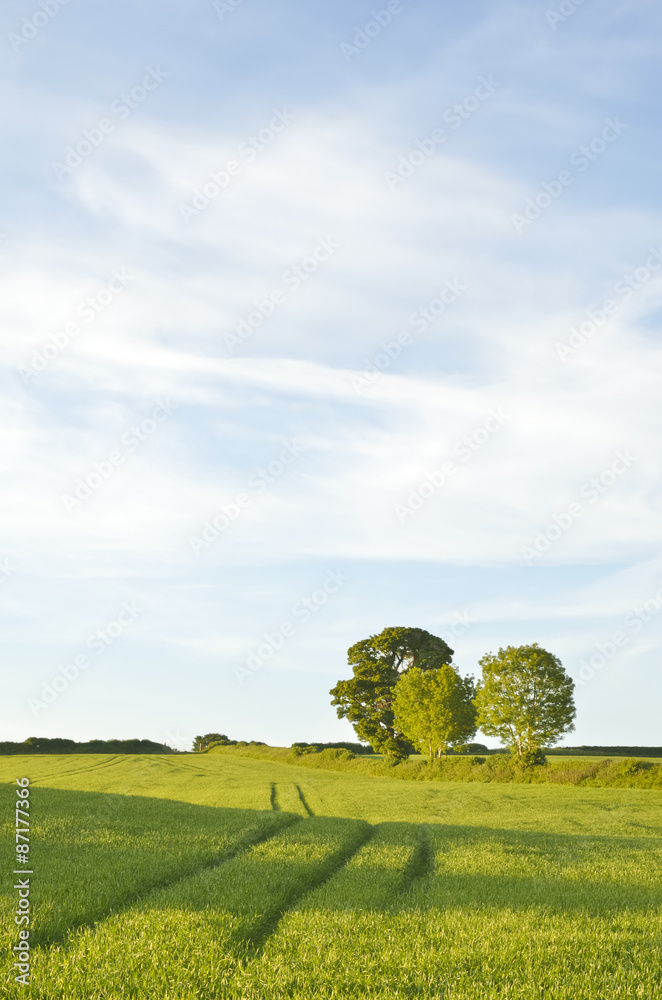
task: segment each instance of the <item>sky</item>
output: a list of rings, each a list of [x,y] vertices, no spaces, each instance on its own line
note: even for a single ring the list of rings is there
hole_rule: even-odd
[[[662,12],[652,0],[451,3],[447,0],[393,0],[375,5],[284,0],[5,0],[0,16],[3,151],[0,220],[1,415],[0,578],[3,695],[0,737],[147,738],[183,749],[206,731],[274,743],[355,738],[330,703],[329,688],[349,675],[347,647],[392,625],[424,628],[447,639],[461,674],[480,675],[479,658],[501,647],[537,642],[558,656],[576,682],[577,724],[566,745],[661,744],[662,538],[660,471],[662,252],[659,107]]]

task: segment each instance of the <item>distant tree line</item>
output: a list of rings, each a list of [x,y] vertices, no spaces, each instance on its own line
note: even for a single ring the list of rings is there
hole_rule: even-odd
[[[313,743],[301,742],[296,742],[291,744],[291,748],[294,750],[298,749],[304,752],[319,753],[327,749],[345,749],[355,754],[361,755],[372,754],[375,752],[371,746],[355,742],[341,741],[339,742],[317,742]]]
[[[209,733],[202,736],[195,736],[192,749],[195,752],[204,752],[216,746],[247,746],[252,745],[263,746],[267,745],[261,741],[240,741],[229,739],[226,735],[217,733]]]
[[[462,677],[452,659],[454,651],[440,638],[422,629],[394,627],[355,643],[348,651],[348,661],[353,670],[352,678],[339,681],[330,692],[339,717],[349,719],[359,739],[369,743],[373,750],[400,761],[417,750],[432,757],[469,749],[470,741],[479,728],[485,735],[496,737],[526,766],[544,762],[543,749],[554,744],[575,726],[574,683],[566,673],[559,659],[536,644],[498,649],[498,654],[488,653],[479,661],[483,676],[476,682],[473,676]]]
[[[0,754],[50,754],[117,753],[136,754],[140,753],[159,754],[172,754],[178,752],[171,747],[148,740],[133,739],[123,740],[93,740],[85,742],[76,742],[71,739],[30,737],[23,742],[0,742]]]
[[[586,756],[629,757],[662,757],[662,747],[618,746],[611,746],[583,745],[578,747],[566,747],[546,749],[546,753],[550,755],[577,756],[582,757]]]
[[[344,741],[336,742],[311,742],[300,741],[291,744],[291,748],[305,752],[320,752],[326,749],[345,749],[357,754],[373,754],[374,752],[371,746],[361,743]],[[229,739],[226,735],[217,733],[209,733],[202,736],[196,736],[192,748],[194,752],[204,752],[216,746],[266,746],[263,741],[241,741]]]

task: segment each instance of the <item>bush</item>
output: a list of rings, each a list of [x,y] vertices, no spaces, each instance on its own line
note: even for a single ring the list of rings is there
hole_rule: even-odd
[[[524,750],[521,755],[513,754],[513,755],[519,766],[525,768],[541,766],[545,766],[547,762],[545,754],[540,748]]]
[[[626,777],[638,774],[649,769],[653,766],[651,762],[631,759],[625,759],[620,762],[620,774]]]
[[[496,752],[485,755],[450,755],[430,760],[419,755],[402,761],[372,755],[356,754],[344,748],[329,748],[319,751],[309,745],[284,748],[243,744],[234,746],[218,746],[214,752],[251,757],[310,768],[322,768],[376,777],[380,776],[403,780],[425,781],[538,784],[553,783],[580,786],[662,789],[662,764],[651,761],[627,761],[607,759],[580,761],[548,760],[546,766],[522,766],[510,752]]]
[[[355,742],[342,741],[340,742],[314,743],[296,742],[291,745],[292,750],[300,749],[301,751],[309,753],[317,753],[321,752],[325,749],[346,749],[357,755],[367,754],[371,755],[375,753],[371,746]]]
[[[346,748],[326,748],[319,752],[318,757],[321,767],[324,763],[331,762],[336,762],[354,760],[356,755]]]

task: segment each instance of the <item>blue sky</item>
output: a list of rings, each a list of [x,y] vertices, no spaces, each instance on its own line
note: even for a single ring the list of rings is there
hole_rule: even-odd
[[[660,744],[662,613],[659,420],[662,235],[659,200],[660,11],[653,2],[475,3],[306,4],[294,2],[8,2],[2,9],[3,196],[0,217],[4,481],[0,557],[4,739],[146,737],[181,746],[207,730],[276,743],[353,737],[329,704],[328,688],[347,674],[347,646],[392,624],[418,626],[447,637],[462,673],[476,673],[481,654],[535,640],[558,655],[577,682],[578,728],[567,743]]]

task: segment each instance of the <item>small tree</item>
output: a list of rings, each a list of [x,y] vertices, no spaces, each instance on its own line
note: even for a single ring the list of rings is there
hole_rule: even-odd
[[[196,736],[194,740],[193,750],[199,752],[206,750],[212,743],[229,743],[228,737],[222,734],[214,733],[209,733],[202,736]]]
[[[478,711],[477,725],[485,735],[497,737],[515,753],[523,764],[545,762],[541,753],[542,747],[554,745],[562,735],[573,730],[576,712],[573,695],[574,683],[565,671],[559,659],[535,643],[531,645],[501,648],[496,655],[488,653],[480,661],[483,676],[478,685],[476,704]]]
[[[451,661],[453,652],[443,640],[422,629],[399,627],[392,627],[355,644],[348,651],[348,662],[353,668],[353,678],[339,681],[330,693],[339,718],[347,718],[354,728],[359,740],[369,743],[375,752],[384,753],[395,759],[404,759],[413,748],[411,744],[395,726],[392,707],[393,690],[400,676],[415,666],[423,671],[433,670]]]
[[[417,748],[428,751],[430,757],[439,756],[451,748],[467,744],[476,733],[475,685],[472,677],[462,678],[453,665],[443,665],[435,670],[423,671],[413,667],[397,681],[393,702],[395,724]]]

